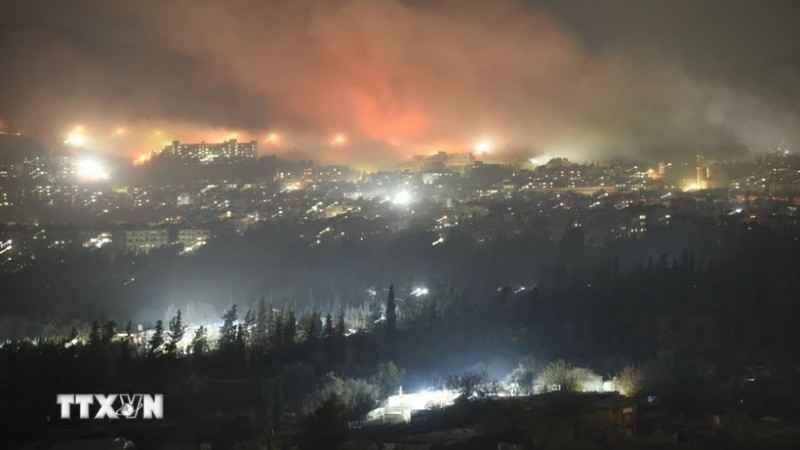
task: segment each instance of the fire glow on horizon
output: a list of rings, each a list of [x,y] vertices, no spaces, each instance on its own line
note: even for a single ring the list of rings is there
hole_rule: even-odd
[[[658,41],[634,50],[592,40],[547,7],[520,0],[433,2],[429,5],[399,0],[376,2],[258,2],[245,0],[235,8],[221,2],[136,4],[124,7],[131,18],[119,31],[131,35],[142,33],[142,50],[131,53],[106,24],[120,12],[115,7],[87,8],[80,14],[81,25],[108,46],[108,52],[87,52],[87,43],[40,19],[65,12],[61,1],[37,10],[10,8],[11,37],[26,14],[44,23],[42,37],[12,42],[12,67],[3,83],[19,91],[6,100],[3,122],[49,142],[135,159],[144,151],[158,150],[171,140],[217,142],[221,139],[257,140],[263,153],[317,160],[324,163],[392,167],[413,155],[422,155],[445,140],[448,153],[472,152],[496,160],[527,159],[538,153],[557,154],[577,161],[615,156],[636,156],[646,149],[662,148],[684,153],[699,146],[755,149],[785,141],[794,144],[800,137],[798,113],[757,90],[729,88],[726,73],[700,78],[680,53],[662,52]],[[146,67],[154,54],[163,65],[134,84],[128,67]],[[196,33],[212,21],[221,29],[232,30],[223,40],[215,33]],[[82,121],[87,129],[68,132],[74,121]],[[182,17],[180,24],[164,18]]]

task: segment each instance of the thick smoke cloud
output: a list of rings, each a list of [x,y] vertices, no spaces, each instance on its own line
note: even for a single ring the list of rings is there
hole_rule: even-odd
[[[152,130],[165,129],[171,138],[211,139],[232,133],[261,140],[270,132],[281,133],[281,149],[292,147],[327,162],[386,164],[400,161],[416,153],[435,150],[462,151],[482,138],[494,141],[498,157],[515,156],[526,158],[535,154],[562,154],[587,161],[621,154],[663,158],[673,155],[757,150],[786,141],[797,142],[798,117],[787,105],[768,101],[719,77],[691,75],[679,59],[650,44],[631,41],[599,45],[586,39],[545,9],[516,0],[416,2],[395,0],[297,1],[283,2],[84,2],[80,6],[24,5],[7,17],[2,39],[15,32],[14,44],[5,44],[1,53],[6,71],[0,93],[8,100],[0,112],[7,125],[40,133],[58,133],[80,120],[107,130],[123,122],[136,133],[124,141],[103,141],[112,151],[132,153],[161,144]],[[343,133],[350,138],[345,146],[329,146],[332,135]]]

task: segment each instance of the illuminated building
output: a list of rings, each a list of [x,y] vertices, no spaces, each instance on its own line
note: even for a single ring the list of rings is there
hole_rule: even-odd
[[[381,406],[369,412],[367,416],[367,421],[371,423],[406,423],[411,422],[413,413],[430,409],[433,406],[448,406],[453,404],[458,396],[457,392],[449,390],[437,390],[425,391],[414,393],[403,393],[402,386],[397,394],[389,396]]]
[[[469,153],[457,153],[449,154],[443,151],[440,151],[432,155],[416,155],[413,159],[413,165],[415,170],[420,171],[425,171],[438,168],[458,168],[472,166],[475,162],[475,158],[473,154]]]
[[[453,154],[445,154],[445,158],[444,165],[447,167],[461,167],[473,165],[475,162],[474,156],[470,153],[457,153]]]
[[[186,247],[193,246],[199,242],[203,242],[207,241],[210,237],[210,231],[207,229],[200,229],[193,228],[189,229],[182,229],[178,231],[178,242],[182,244]]]
[[[152,249],[162,247],[168,245],[168,233],[166,229],[144,229],[140,230],[125,230],[125,248],[127,252],[135,254],[148,254]]]
[[[706,184],[707,168],[703,164],[703,157],[700,155],[696,155],[696,179],[695,183],[696,189],[704,189],[707,187]]]
[[[52,180],[64,180],[71,179],[75,173],[79,163],[76,157],[69,155],[61,155],[57,156],[53,156],[49,158],[50,167],[49,174]]]
[[[181,192],[177,194],[177,205],[179,206],[183,206],[192,205],[194,201],[192,194],[188,192]]]
[[[178,242],[184,246],[184,252],[190,252],[206,244],[206,242],[210,239],[211,235],[209,230],[205,229],[189,228],[191,229],[182,229],[178,231]]]
[[[90,248],[97,249],[102,248],[111,243],[112,243],[112,234],[109,232],[100,232],[85,240],[82,244],[84,248]]]
[[[192,144],[183,144],[178,141],[174,141],[166,147],[157,155],[157,159],[165,161],[175,161],[187,164],[232,164],[252,162],[257,158],[257,141],[239,143],[235,138],[219,143],[207,143],[203,141]]]
[[[356,212],[360,210],[360,208],[354,205],[340,204],[338,202],[333,204],[329,205],[325,208],[325,218],[331,218],[339,216],[346,214],[350,212]]]

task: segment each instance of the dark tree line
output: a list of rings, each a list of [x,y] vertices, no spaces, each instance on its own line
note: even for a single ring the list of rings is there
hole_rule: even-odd
[[[657,363],[675,384],[711,373],[718,377],[736,377],[752,367],[769,367],[776,373],[790,373],[800,357],[797,346],[800,336],[795,320],[800,314],[800,265],[796,264],[800,246],[795,236],[752,227],[718,258],[702,258],[687,250],[674,256],[657,254],[624,271],[614,256],[581,266],[552,263],[537,284],[496,286],[491,295],[477,296],[449,278],[429,285],[426,295],[415,289],[413,281],[394,285],[358,310],[364,320],[355,320],[344,304],[329,310],[272,304],[264,299],[244,313],[234,304],[221,315],[222,326],[188,328],[181,312],[145,333],[133,331],[127,321],[120,332],[114,320],[95,320],[84,331],[78,327],[58,339],[8,342],[0,350],[0,397],[22,406],[11,415],[6,409],[2,421],[29,430],[47,423],[42,411],[52,411],[55,392],[163,391],[170,394],[173,415],[196,425],[207,415],[223,410],[229,414],[250,406],[256,410],[259,430],[282,426],[287,411],[297,411],[302,401],[328,373],[364,377],[380,362],[391,360],[410,373],[431,379],[461,371],[477,362],[533,354],[545,361],[563,358],[604,373],[614,373],[627,364]],[[214,394],[222,390],[229,398],[221,402]]]

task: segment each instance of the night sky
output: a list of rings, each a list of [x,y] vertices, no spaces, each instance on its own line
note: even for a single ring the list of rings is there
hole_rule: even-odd
[[[499,159],[548,154],[591,160],[620,155],[662,158],[702,153],[739,156],[780,145],[796,146],[800,141],[800,27],[796,27],[800,3],[792,1],[697,0],[693,1],[516,1],[512,0],[416,1],[196,1],[130,2],[3,2],[0,12],[0,130],[38,137],[55,150],[74,127],[84,126],[89,150],[133,157],[172,140],[217,140],[233,136],[261,141],[261,152],[282,154],[295,147],[326,162],[380,166],[433,150],[464,151],[483,141],[492,142],[493,156]],[[347,141],[331,143],[338,134]],[[281,138],[268,142],[270,133]]]

